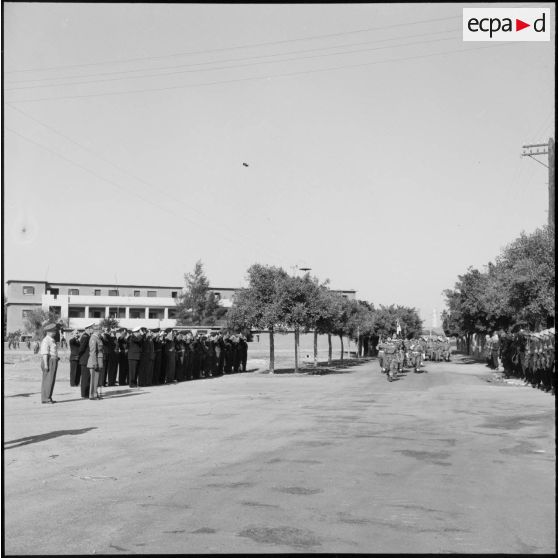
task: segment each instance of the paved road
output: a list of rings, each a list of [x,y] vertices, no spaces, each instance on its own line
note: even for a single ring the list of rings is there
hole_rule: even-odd
[[[490,384],[482,379],[487,369],[459,358],[452,364],[430,363],[425,374],[409,374],[389,384],[374,361],[334,374],[309,376],[246,374],[132,391],[116,386],[103,401],[81,401],[77,391],[68,387],[67,362],[62,367],[55,391],[56,406],[39,404],[39,373],[24,365],[5,368],[5,547],[7,554],[132,553],[416,552],[555,553],[555,397],[530,388]]]

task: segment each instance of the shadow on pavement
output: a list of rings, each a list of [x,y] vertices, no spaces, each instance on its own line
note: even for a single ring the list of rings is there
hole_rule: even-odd
[[[17,394],[6,396],[7,397],[28,397],[32,395],[37,395],[41,393],[39,392],[32,392],[28,393],[25,393]]]
[[[22,438],[5,442],[4,447],[5,450],[19,447],[67,435],[80,435],[97,428],[98,427],[90,427],[86,428],[69,430],[59,430],[33,436],[29,436]]]
[[[354,368],[365,364],[371,361],[371,358],[360,358],[362,359],[334,360],[330,365],[326,362],[319,362],[317,367],[310,365],[301,365],[298,370],[298,374],[317,375],[344,374],[350,374],[355,372]],[[275,374],[294,374],[294,367],[290,367],[288,368],[281,368],[275,369]]]

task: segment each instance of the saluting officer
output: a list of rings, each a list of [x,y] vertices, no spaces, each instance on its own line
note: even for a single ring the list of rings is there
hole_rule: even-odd
[[[128,342],[127,344],[128,330],[125,328],[121,328],[117,339],[118,355],[118,382],[120,386],[128,384]]]
[[[77,329],[73,331],[72,336],[69,341],[70,353],[70,386],[78,386],[80,382],[80,376],[81,378],[80,370],[79,357],[80,345],[79,332]]]
[[[90,372],[88,366],[87,367],[89,356],[89,343],[91,330],[95,326],[95,322],[92,322],[85,326],[85,330],[80,339],[79,360],[81,379],[81,399],[89,399],[90,383]]]
[[[132,330],[132,335],[128,336],[127,343],[128,341],[128,371],[129,387],[138,387],[138,369],[143,350],[143,339],[141,333],[141,328],[138,326]]]
[[[248,344],[246,336],[242,333],[240,333],[239,338],[240,361],[240,365],[242,372],[246,372],[247,359],[248,349]]]
[[[163,349],[165,357],[165,384],[177,383],[175,375],[176,373],[176,350],[175,341],[172,328],[167,328],[165,331],[166,335],[165,342]]]

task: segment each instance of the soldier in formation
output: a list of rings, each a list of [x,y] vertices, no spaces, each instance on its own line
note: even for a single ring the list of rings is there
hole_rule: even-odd
[[[516,327],[507,332],[501,331],[497,334],[498,340],[498,356],[501,361],[506,378],[514,377],[523,380],[524,384],[555,394],[555,327],[536,332]],[[490,350],[494,350],[492,344]]]
[[[403,372],[407,368],[412,368],[415,373],[419,373],[424,364],[425,360],[449,362],[451,357],[451,346],[449,338],[441,336],[423,336],[410,339],[403,339],[396,337],[389,337],[385,340],[381,340],[376,348],[378,352],[378,358],[382,373],[386,373],[388,381],[393,381],[399,373]]]

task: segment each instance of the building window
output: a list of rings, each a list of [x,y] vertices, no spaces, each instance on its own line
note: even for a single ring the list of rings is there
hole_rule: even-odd
[[[119,296],[119,293],[117,289],[109,289],[108,294],[110,296]]]
[[[129,312],[129,315],[130,319],[145,319],[145,309],[131,308]]]
[[[68,295],[73,296],[78,296],[79,294],[79,289],[75,288],[70,288],[68,291]]]
[[[101,289],[95,289],[94,292],[94,296],[100,296],[101,294]]]
[[[105,308],[101,307],[90,307],[89,310],[89,317],[92,318],[98,318],[103,319],[106,317],[105,314]]]
[[[169,308],[168,311],[168,319],[176,319],[177,315],[177,310],[174,308]]]
[[[85,318],[85,307],[74,307],[70,306],[68,309],[68,317],[71,318]]]
[[[150,297],[156,297],[157,295],[157,291],[153,290],[148,290],[147,292],[147,296]]]
[[[24,319],[28,317],[28,315],[33,311],[29,310],[22,310],[22,318]]]
[[[149,319],[154,319],[163,320],[164,318],[164,310],[162,309],[150,309],[149,312]]]
[[[35,288],[32,286],[23,286],[23,294],[26,295],[34,295],[35,293]]]
[[[126,317],[126,312],[125,308],[119,307],[112,307],[110,308],[109,309],[109,317],[118,319],[122,319]]]
[[[219,292],[213,292],[214,296],[217,301],[221,300],[221,293]]]
[[[171,294],[172,298],[177,298],[178,293],[176,292],[178,291],[172,291]]]
[[[134,297],[139,297],[140,295],[140,290],[134,290]]]

